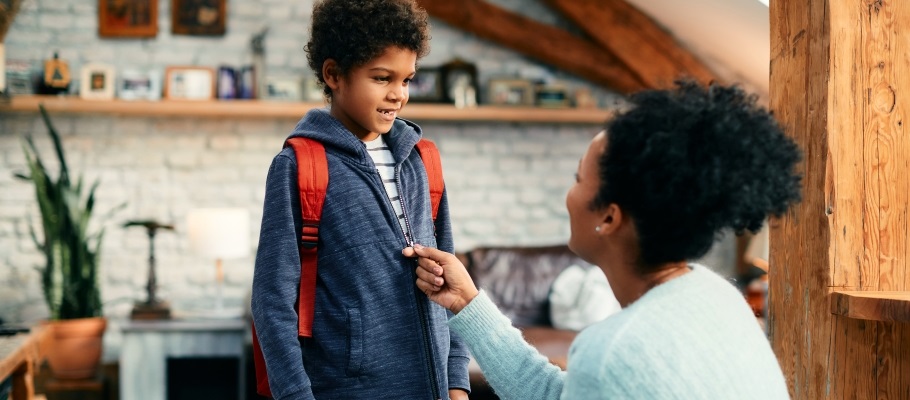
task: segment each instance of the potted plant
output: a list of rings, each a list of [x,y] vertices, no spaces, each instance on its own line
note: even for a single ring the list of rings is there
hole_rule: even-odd
[[[43,106],[38,107],[53,143],[59,171],[52,177],[42,159],[31,135],[26,135],[23,147],[28,169],[28,174],[16,174],[16,177],[33,182],[40,212],[43,237],[39,236],[34,227],[30,226],[31,237],[46,258],[45,266],[40,269],[43,292],[50,313],[48,325],[54,339],[47,358],[53,374],[58,378],[71,379],[89,378],[95,374],[100,358],[102,346],[101,340],[106,326],[106,320],[103,316],[98,280],[99,254],[104,228],[91,235],[88,230],[95,204],[95,192],[99,184],[97,180],[89,187],[85,187],[82,175],[73,178],[70,174],[61,140]]]

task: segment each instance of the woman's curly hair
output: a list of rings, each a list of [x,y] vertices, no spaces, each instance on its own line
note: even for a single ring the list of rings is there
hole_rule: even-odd
[[[331,100],[331,90],[326,84],[321,69],[325,60],[332,59],[336,61],[342,75],[346,75],[353,68],[363,65],[378,56],[390,46],[394,46],[414,51],[420,59],[429,52],[429,26],[427,13],[412,0],[324,0],[316,3],[313,7],[310,39],[305,47],[309,66],[313,70],[327,97]]]
[[[738,233],[748,230],[756,233],[768,215],[779,216],[800,199],[801,177],[794,168],[801,159],[801,152],[793,141],[785,135],[782,128],[769,111],[757,105],[755,96],[747,95],[741,88],[712,85],[706,87],[691,81],[677,81],[675,89],[644,91],[631,96],[632,107],[606,123],[607,145],[599,164],[601,184],[591,205],[595,210],[615,203],[634,220],[639,237],[639,272],[647,272],[664,263],[691,260],[702,256],[709,251],[716,237],[723,229],[731,228]]]

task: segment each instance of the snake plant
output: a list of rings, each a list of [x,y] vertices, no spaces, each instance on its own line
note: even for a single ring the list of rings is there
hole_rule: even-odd
[[[99,254],[104,228],[91,235],[88,230],[95,204],[95,192],[100,181],[96,180],[86,188],[81,173],[75,180],[71,177],[60,137],[43,106],[39,106],[41,115],[53,142],[59,169],[55,177],[51,176],[30,134],[25,136],[23,146],[29,174],[15,174],[19,178],[33,182],[41,216],[41,223],[43,230],[43,240],[39,239],[34,226],[29,226],[31,237],[46,259],[45,267],[40,268],[44,296],[50,312],[50,319],[55,320],[96,317],[103,315],[98,280]]]

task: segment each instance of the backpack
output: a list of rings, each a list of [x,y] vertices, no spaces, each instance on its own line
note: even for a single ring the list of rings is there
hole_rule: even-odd
[[[298,316],[298,337],[312,337],[312,328],[314,315],[317,272],[317,249],[319,226],[328,183],[328,168],[324,146],[316,140],[296,137],[286,140],[284,147],[293,147],[298,164],[298,183],[303,224],[299,245],[301,265],[301,277],[297,308]],[[432,219],[436,220],[444,189],[439,151],[431,140],[421,139],[416,146],[425,166],[428,179],[431,203]],[[253,353],[256,376],[257,394],[272,398],[264,357],[253,325],[252,329]]]

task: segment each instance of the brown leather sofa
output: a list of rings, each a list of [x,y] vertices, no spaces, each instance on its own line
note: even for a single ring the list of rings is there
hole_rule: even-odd
[[[568,250],[567,245],[542,247],[493,247],[479,248],[460,255],[478,288],[484,290],[497,305],[523,333],[526,339],[554,363],[564,369],[569,348],[577,333],[572,331],[554,329],[550,318],[548,297],[552,283],[560,273],[572,264],[587,264]],[[476,365],[472,365],[471,371],[472,399],[498,399],[486,382]]]

